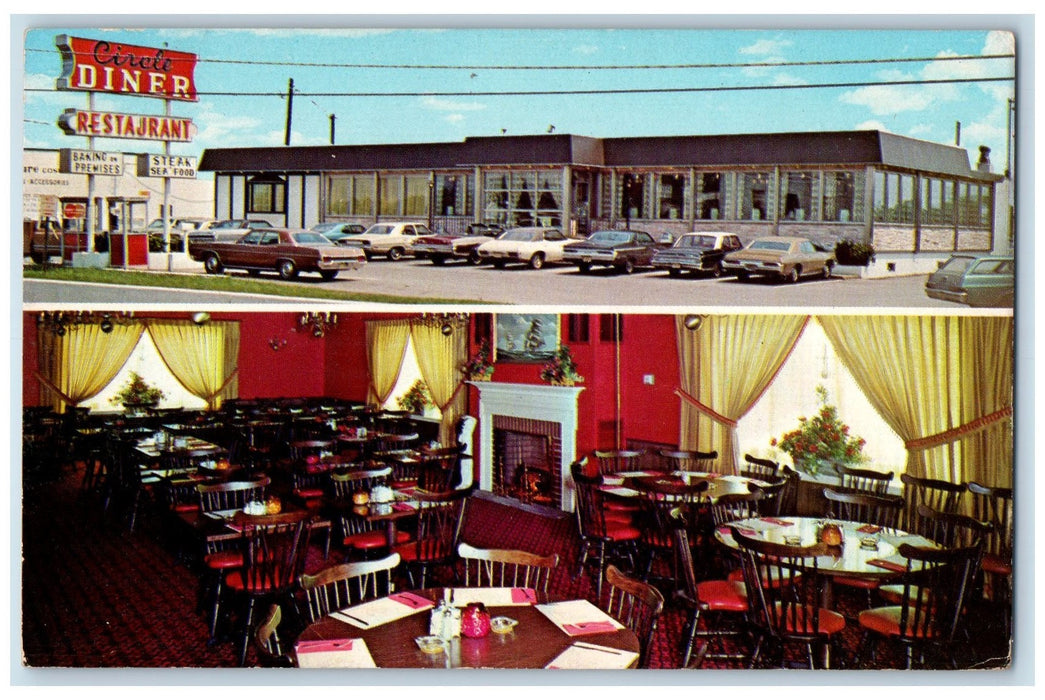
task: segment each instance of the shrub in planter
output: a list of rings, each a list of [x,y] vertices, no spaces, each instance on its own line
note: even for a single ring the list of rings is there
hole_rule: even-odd
[[[870,244],[854,241],[847,239],[843,239],[836,244],[834,252],[838,265],[861,266],[866,266],[875,259],[875,252],[874,247]]]

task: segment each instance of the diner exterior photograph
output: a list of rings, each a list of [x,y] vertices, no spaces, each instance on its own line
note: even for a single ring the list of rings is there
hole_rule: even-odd
[[[13,443],[12,683],[26,686],[114,684],[374,685],[578,685],[626,689],[643,685],[1033,686],[1033,501],[1030,264],[1016,259],[1031,250],[1033,16],[750,16],[572,16],[555,26],[551,15],[198,16],[12,16],[14,170],[23,205],[11,207],[13,236],[11,412],[22,440]]]

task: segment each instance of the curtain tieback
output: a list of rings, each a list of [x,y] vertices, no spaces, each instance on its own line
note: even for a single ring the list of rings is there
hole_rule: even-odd
[[[207,396],[203,397],[210,406],[213,400],[225,390],[238,373],[238,368],[235,368],[217,390]]]
[[[465,385],[465,381],[461,380],[456,386],[453,392],[447,401],[443,404],[437,406],[441,412],[445,412],[447,408],[451,406],[454,401],[459,393]]]
[[[736,428],[738,422],[719,413],[704,404],[697,399],[680,388],[676,388],[674,393],[681,398],[695,407],[702,413],[706,415],[713,420],[730,428]]]
[[[1013,412],[1012,405],[992,413],[982,416],[962,425],[931,435],[906,441],[905,448],[910,451],[925,450],[952,442],[983,430],[1000,421],[1010,417]]]
[[[59,387],[46,377],[34,369],[33,373],[39,381],[45,385],[49,389],[55,393],[66,403],[74,406],[78,404],[78,401],[61,391]]]

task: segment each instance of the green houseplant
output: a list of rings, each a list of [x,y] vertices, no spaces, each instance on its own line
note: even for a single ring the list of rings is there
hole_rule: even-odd
[[[871,244],[855,241],[848,239],[842,239],[836,244],[834,252],[838,265],[857,266],[866,266],[875,260],[875,249]]]
[[[129,410],[154,407],[166,396],[162,390],[149,384],[138,373],[132,372],[129,380],[119,392],[109,400],[114,405],[120,405]]]
[[[476,354],[469,359],[469,361],[462,366],[462,371],[468,379],[476,381],[487,381],[491,379],[494,369],[494,365],[490,360],[490,348],[488,343],[484,341],[477,350]]]
[[[579,375],[569,346],[563,344],[558,349],[552,359],[542,367],[540,374],[541,379],[554,385],[571,386],[578,382],[582,382],[584,378]]]
[[[815,389],[819,402],[819,409],[813,417],[800,417],[798,427],[779,438],[771,438],[770,445],[790,455],[796,469],[814,476],[832,468],[833,464],[849,465],[867,461],[862,449],[866,443],[864,439],[851,434],[850,427],[840,420],[836,407],[828,403],[826,388],[821,385]]]
[[[432,404],[431,398],[426,383],[421,379],[417,379],[407,392],[400,397],[397,402],[400,408],[408,410],[412,415],[422,415],[428,406]]]

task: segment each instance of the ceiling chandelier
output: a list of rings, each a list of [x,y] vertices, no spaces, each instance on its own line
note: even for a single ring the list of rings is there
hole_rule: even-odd
[[[49,312],[45,311],[40,313],[38,317],[38,326],[60,337],[64,336],[67,332],[84,326],[97,325],[102,332],[107,334],[112,332],[117,325],[124,326],[129,325],[134,322],[134,312],[90,311],[59,311]]]
[[[336,313],[328,312],[306,312],[301,315],[298,321],[299,326],[306,329],[316,338],[323,338],[328,330],[338,324],[338,318]]]

